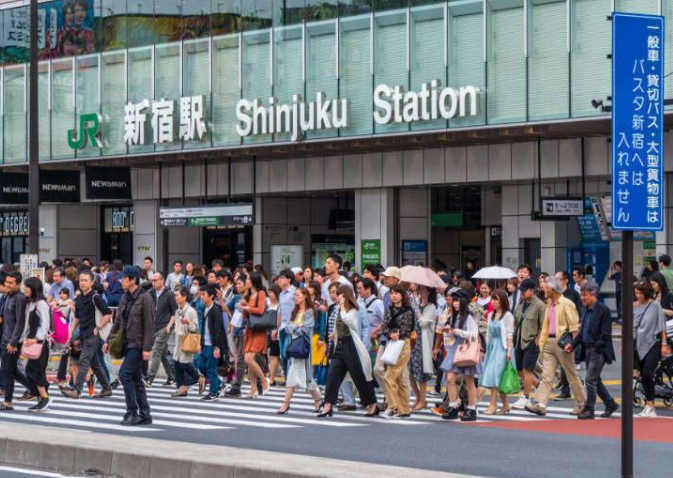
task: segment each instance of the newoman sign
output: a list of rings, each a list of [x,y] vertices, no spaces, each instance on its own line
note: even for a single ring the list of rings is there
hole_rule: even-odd
[[[324,93],[317,93],[314,101],[303,102],[300,95],[293,95],[292,104],[278,104],[276,97],[270,97],[266,106],[259,100],[241,99],[236,106],[236,115],[239,122],[236,127],[237,134],[242,137],[264,134],[290,133],[292,141],[300,141],[306,132],[348,127],[350,99],[327,99]],[[474,116],[478,115],[478,109],[480,89],[470,85],[457,88],[448,87],[442,88],[440,80],[432,80],[421,85],[419,91],[405,91],[403,86],[378,85],[374,90],[373,101],[373,119],[378,124],[407,123]]]

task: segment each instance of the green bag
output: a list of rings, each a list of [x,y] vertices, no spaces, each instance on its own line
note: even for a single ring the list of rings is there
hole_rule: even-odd
[[[508,361],[500,381],[499,388],[499,392],[500,392],[506,395],[512,394],[520,391],[521,387],[521,383],[517,372],[514,366],[511,361]]]

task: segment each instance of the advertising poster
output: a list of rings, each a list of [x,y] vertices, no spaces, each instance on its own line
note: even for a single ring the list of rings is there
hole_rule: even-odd
[[[64,0],[38,4],[38,46],[40,59],[56,58],[93,53],[95,44],[94,26],[94,0]],[[30,32],[29,7],[3,10],[0,37],[0,46],[3,50],[4,55],[3,60],[6,64],[29,62]]]

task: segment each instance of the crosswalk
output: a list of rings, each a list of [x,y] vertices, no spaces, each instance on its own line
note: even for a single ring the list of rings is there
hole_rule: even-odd
[[[45,413],[34,413],[27,411],[35,402],[15,402],[15,412],[0,414],[0,420],[29,423],[61,428],[72,428],[95,431],[119,432],[133,434],[174,430],[209,432],[249,427],[265,430],[278,430],[308,427],[319,427],[324,429],[347,428],[355,429],[376,426],[410,427],[446,425],[445,421],[434,415],[428,410],[413,414],[411,418],[402,420],[365,417],[362,409],[355,412],[338,412],[330,419],[320,419],[313,413],[314,403],[310,395],[304,392],[297,392],[292,400],[290,413],[286,415],[275,414],[284,400],[284,388],[270,389],[266,395],[254,399],[224,398],[216,402],[203,402],[193,389],[188,397],[174,399],[169,395],[176,389],[167,387],[151,387],[147,392],[152,410],[153,422],[151,426],[127,427],[119,425],[125,411],[124,395],[121,389],[115,390],[113,397],[103,400],[94,400],[85,395],[78,400],[69,400],[55,391],[49,411]],[[571,408],[549,406],[546,417],[539,417],[522,410],[513,410],[507,415],[479,415],[477,423],[510,421],[511,422],[524,422],[577,419],[570,415]],[[483,412],[488,404],[484,402],[478,405]]]

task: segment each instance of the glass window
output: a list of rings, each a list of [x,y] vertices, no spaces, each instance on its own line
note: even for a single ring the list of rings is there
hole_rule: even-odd
[[[103,54],[101,59],[102,63],[101,77],[103,94],[101,98],[102,102],[102,113],[107,120],[104,126],[103,137],[105,141],[104,154],[114,155],[119,154],[125,154],[127,150],[124,140],[124,108],[127,96],[126,63],[127,55],[125,51]]]
[[[97,49],[94,28],[95,9],[93,0],[77,0],[68,2],[51,2],[45,11],[45,16],[48,12],[49,33],[50,42],[53,46],[51,53],[52,58],[67,57],[92,53]]]
[[[338,12],[340,17],[354,16],[366,13],[372,12],[373,6],[373,0],[338,0]]]
[[[622,12],[646,14],[656,14],[658,9],[658,0],[615,0],[615,11]],[[667,0],[661,0],[665,2]]]
[[[256,31],[246,32],[242,34],[243,45],[242,66],[243,70],[242,75],[242,97],[249,100],[259,99],[263,105],[268,106],[268,101],[272,94],[270,79],[270,30]],[[244,143],[253,143],[270,142],[272,139],[270,135],[253,135],[244,139]]]
[[[340,98],[350,99],[349,110],[349,126],[342,129],[340,135],[345,136],[367,134],[371,134],[373,125],[372,112],[373,104],[370,25],[370,14],[364,14],[341,19],[340,28],[339,68],[340,72]]]
[[[373,7],[375,12],[385,11],[386,10],[401,9],[406,8],[409,4],[409,0],[373,0]]]
[[[572,117],[597,115],[597,111],[591,104],[592,99],[601,99],[605,101],[607,96],[611,95],[611,60],[607,57],[611,52],[611,22],[605,19],[610,15],[610,3],[602,0],[573,0],[571,33],[572,31],[571,60],[571,95]]]
[[[184,6],[182,24],[183,31],[182,38],[187,40],[206,37],[210,35],[211,29],[211,0],[191,0],[186,2],[183,1]],[[217,0],[212,0],[217,4]]]
[[[235,145],[240,143],[240,139],[236,132],[237,121],[234,112],[237,103],[240,99],[239,78],[239,34],[231,34],[213,39],[213,136],[214,145]]]
[[[39,136],[39,156],[40,160],[48,160],[51,156],[51,121],[49,99],[50,77],[50,66],[49,61],[43,61],[39,63],[38,72],[38,107],[39,117],[38,122]]]
[[[180,41],[182,38],[182,18],[184,7],[188,2],[181,0],[155,0],[154,11],[154,43],[159,44]]]
[[[531,0],[529,16],[530,21],[529,30],[529,120],[540,120],[567,117],[569,112],[569,59],[567,49],[566,18],[566,1]]]
[[[337,17],[338,9],[338,0],[305,0],[306,5],[305,12],[305,18],[307,22],[310,22],[323,20],[334,19]]]
[[[274,26],[280,26],[300,24],[305,20],[305,0],[277,0],[274,2],[273,23]]]
[[[174,133],[172,142],[167,142],[161,143],[155,142],[155,151],[163,151],[180,149],[182,145],[177,133],[176,129],[179,125],[180,112],[179,109],[181,93],[181,86],[180,82],[181,74],[181,52],[182,46],[179,42],[165,45],[156,45],[155,50],[155,78],[154,101],[167,100],[173,103],[174,112],[173,117]],[[148,109],[148,122],[153,116],[152,111]],[[153,138],[146,138],[146,143],[153,143]],[[152,130],[152,134],[159,132]]]
[[[127,43],[126,34],[127,36],[127,4],[126,0],[102,0],[101,14],[102,18],[100,22],[102,48],[104,51],[122,49],[126,47]]]
[[[407,62],[407,9],[396,9],[375,14],[374,60],[375,64],[375,85],[387,85],[391,87],[401,86],[404,91],[408,91],[409,83],[409,72]],[[409,127],[408,123],[392,123],[385,125],[375,124],[376,133],[407,131]]]
[[[489,124],[522,121],[526,121],[526,61],[524,55],[523,33],[524,21],[522,0],[489,0],[488,25],[488,60],[487,64],[488,80],[487,105],[488,110],[487,114]]]
[[[211,104],[211,70],[210,63],[211,59],[210,50],[210,40],[201,40],[185,41],[183,48],[183,96],[203,96],[204,106],[204,119],[206,123],[206,133],[200,143],[194,139],[194,141],[185,142],[184,147],[191,149],[199,147],[207,147],[211,145],[212,128],[211,113],[212,109]],[[175,116],[179,119],[179,114]]]
[[[127,46],[131,48],[154,44],[154,4],[153,0],[129,0],[127,10]]]
[[[81,114],[100,113],[101,109],[99,90],[99,62],[100,58],[96,55],[76,58],[76,113],[78,119]],[[86,147],[82,150],[77,152],[77,157],[92,157],[101,155],[101,150],[88,143]]]
[[[473,0],[466,3],[462,2],[449,3],[449,55],[448,84],[453,87],[471,85],[480,88],[478,111],[478,115],[454,119],[449,122],[449,127],[460,127],[484,124],[486,107],[485,68],[483,50],[483,3],[479,0]]]
[[[239,32],[241,28],[241,7],[240,0],[212,0],[212,35],[219,35]]]
[[[151,104],[153,97],[153,60],[154,56],[152,47],[129,50],[128,55],[128,101],[135,104],[139,103],[147,99]],[[144,139],[144,144],[138,144],[129,147],[129,153],[136,153],[147,152],[153,150],[153,141],[151,127],[151,105],[142,112],[145,118],[145,128],[140,137]]]
[[[242,0],[241,6],[242,16],[242,31],[252,31],[269,28],[272,26],[273,13],[273,0]]]
[[[442,85],[446,86],[447,72],[445,56],[445,52],[444,5],[440,4],[412,8],[410,19],[411,37],[410,41],[411,49],[411,80],[410,89],[417,92],[421,90],[421,85],[436,79],[440,80]],[[446,128],[446,121],[442,120],[416,122],[411,124],[412,130]]]
[[[307,23],[306,32],[306,97],[310,100],[315,99],[317,93],[324,93],[327,99],[337,99],[339,95],[336,73],[336,24],[335,20]],[[337,135],[338,131],[333,129],[308,132],[307,138],[331,137]]]
[[[666,34],[664,43],[665,49],[665,76],[670,74],[673,69],[673,48],[670,47],[673,45],[673,26],[671,20],[673,20],[673,0],[664,0],[662,8],[662,15],[666,16],[665,27]],[[673,98],[673,77],[670,76],[664,80],[665,99]],[[673,105],[668,105],[663,108],[668,109],[673,108]]]
[[[304,87],[302,75],[302,62],[303,44],[302,33],[303,29],[301,25],[275,28],[274,35],[274,94],[278,104],[292,104],[292,96],[297,94],[304,98]],[[278,134],[274,136],[274,141],[288,141],[291,137],[290,133]],[[315,95],[306,97],[306,102],[315,101]]]
[[[67,132],[75,127],[74,95],[73,64],[75,59],[67,58],[68,59],[52,60],[52,140],[51,144],[52,152],[52,159],[64,159],[73,157],[74,155],[67,142]]]

